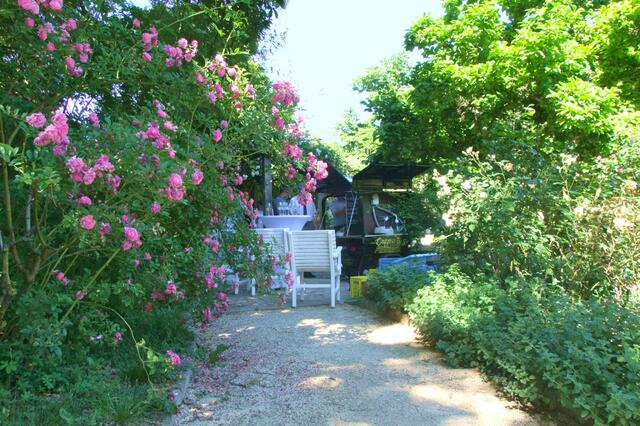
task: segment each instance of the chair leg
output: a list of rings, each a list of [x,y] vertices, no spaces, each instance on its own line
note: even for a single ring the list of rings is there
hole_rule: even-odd
[[[340,275],[337,275],[336,280],[337,299],[339,301],[341,301],[341,288]]]
[[[251,292],[251,296],[255,296],[256,294],[256,282],[255,278],[253,278],[250,280]]]
[[[301,287],[300,290],[300,297],[301,301],[304,301],[305,299],[306,288]],[[297,278],[298,282],[298,285],[301,285],[302,281],[301,282],[301,278],[300,274]]]
[[[239,294],[239,287],[240,283],[239,276],[237,273],[234,276],[234,294],[237,295]]]
[[[296,308],[297,304],[297,290],[298,284],[297,279],[293,279],[295,280],[292,289],[292,308]]]
[[[334,308],[335,308],[336,291],[335,286],[335,277],[332,276],[331,279],[331,287],[330,285],[331,293],[331,307]]]

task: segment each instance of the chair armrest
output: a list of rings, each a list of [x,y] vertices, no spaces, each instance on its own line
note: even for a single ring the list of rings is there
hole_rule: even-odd
[[[334,258],[341,258],[341,254],[343,247],[341,246],[337,246],[335,251],[333,255]]]

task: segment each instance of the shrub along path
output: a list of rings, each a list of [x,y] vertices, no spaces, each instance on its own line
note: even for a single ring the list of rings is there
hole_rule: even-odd
[[[383,321],[374,314],[359,307],[343,304],[334,309],[324,306],[277,310],[236,311],[222,317],[201,338],[201,343],[213,348],[222,343],[231,347],[221,355],[221,363],[215,368],[202,367],[194,371],[192,383],[176,420],[177,424],[282,425],[296,424],[315,425],[350,424],[393,425],[527,425],[544,423],[497,397],[494,387],[482,380],[478,372],[472,369],[453,369],[446,366],[438,353],[420,347],[410,326]]]

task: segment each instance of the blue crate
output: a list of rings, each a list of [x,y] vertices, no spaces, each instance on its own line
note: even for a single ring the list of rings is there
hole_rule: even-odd
[[[437,268],[437,264],[439,260],[439,256],[435,253],[424,253],[420,254],[416,254],[397,258],[379,258],[378,263],[378,271],[384,271],[392,267],[398,266],[425,272],[428,271],[435,271]]]

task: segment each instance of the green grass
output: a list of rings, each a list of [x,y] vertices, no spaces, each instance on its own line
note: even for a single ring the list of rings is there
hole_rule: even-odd
[[[45,395],[32,395],[24,394],[19,398],[5,400],[4,405],[0,410],[0,423],[7,426],[40,425],[67,425],[71,424],[94,425],[109,422],[114,422],[118,424],[129,424],[140,420],[160,411],[165,405],[166,393],[154,392],[146,385],[130,384],[116,376],[97,372],[86,376],[77,383],[57,394]]]

